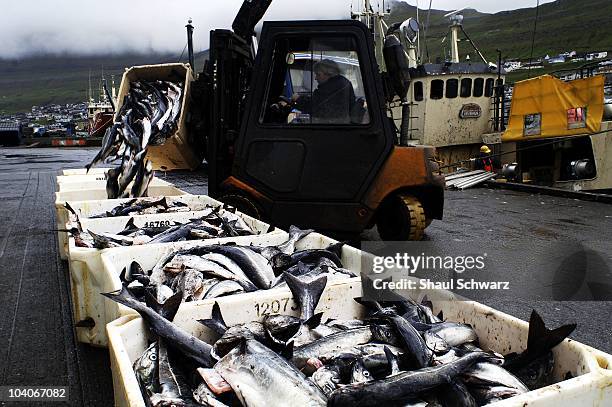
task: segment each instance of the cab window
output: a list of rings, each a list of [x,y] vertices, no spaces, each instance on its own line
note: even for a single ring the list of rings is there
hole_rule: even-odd
[[[430,99],[438,100],[436,99],[442,99],[442,98],[444,94],[444,81],[442,80],[434,80],[431,82]]]
[[[463,78],[461,81],[460,96],[463,98],[469,97],[471,96],[472,86],[472,79],[470,78]]]
[[[487,97],[491,97],[493,94],[494,80],[491,78],[490,78],[486,80],[485,91],[485,96]]]
[[[275,42],[272,65],[272,71],[267,88],[266,101],[260,120],[263,123],[293,126],[318,124],[337,125],[364,125],[370,122],[367,99],[364,88],[359,57],[355,40],[352,36],[318,37],[293,37],[280,39]]]
[[[476,97],[481,97],[483,96],[484,84],[484,79],[482,78],[476,78],[474,81],[473,96]]]
[[[414,100],[417,101],[421,101],[424,99],[424,95],[423,82],[417,80],[414,84]]]
[[[446,98],[456,98],[458,94],[458,80],[456,79],[450,79],[446,81],[446,95],[445,93]]]

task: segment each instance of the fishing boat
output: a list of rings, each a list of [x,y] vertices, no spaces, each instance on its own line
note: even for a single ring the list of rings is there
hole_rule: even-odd
[[[117,99],[114,78],[111,79],[111,92],[109,93],[106,87],[106,81],[102,75],[97,101],[93,96],[91,88],[91,79],[89,86],[87,109],[88,117],[89,137],[102,137],[107,128],[112,124],[114,115],[114,108]]]
[[[435,146],[441,166],[451,169],[453,163],[467,161],[472,157],[477,156],[482,143],[482,135],[499,129],[503,108],[496,97],[502,89],[505,79],[505,71],[502,67],[488,61],[469,37],[463,26],[463,17],[460,9],[445,15],[449,20],[449,35],[450,51],[439,64],[425,61],[420,45],[421,27],[418,16],[390,26],[384,19],[392,12],[383,5],[382,10],[374,10],[369,0],[365,0],[360,10],[351,12],[351,17],[361,21],[369,27],[375,39],[377,60],[384,71],[383,45],[387,34],[398,33],[408,59],[412,81],[407,96],[407,103],[410,108],[410,118],[407,144]],[[401,101],[395,100],[391,105],[391,115],[399,129],[401,114]],[[472,47],[470,52],[477,56],[477,60],[466,53],[464,57],[460,56],[459,42],[468,42]]]

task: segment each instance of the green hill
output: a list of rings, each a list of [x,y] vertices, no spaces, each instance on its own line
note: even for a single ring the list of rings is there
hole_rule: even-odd
[[[612,0],[558,0],[540,6],[534,46],[534,58],[546,55],[555,55],[562,52],[574,50],[581,54],[589,51],[612,50]],[[480,13],[471,9],[464,10],[464,29],[488,60],[497,60],[496,49],[500,49],[504,58],[530,58],[535,16],[535,8],[526,8],[492,14]],[[431,62],[443,55],[443,46],[441,42],[448,32],[449,20],[442,17],[447,11],[431,10],[427,44]],[[416,15],[416,8],[403,2],[396,2],[389,21],[400,21]],[[470,54],[473,59],[476,54],[467,42],[460,45],[461,55]],[[421,10],[419,18],[424,26],[427,15],[427,10]]]
[[[28,111],[35,105],[74,103],[86,101],[90,72],[94,97],[97,97],[102,70],[110,85],[110,77],[114,74],[117,91],[124,71],[128,67],[138,65],[174,62],[178,60],[177,55],[113,55],[88,57],[78,56],[42,56],[13,60],[0,60],[0,115]],[[196,69],[201,71],[206,54],[201,52],[196,59]],[[184,56],[181,62],[186,62]]]

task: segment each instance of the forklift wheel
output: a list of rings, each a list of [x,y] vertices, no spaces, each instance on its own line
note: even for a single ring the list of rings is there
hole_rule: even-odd
[[[223,202],[236,208],[240,212],[241,212],[256,219],[262,220],[262,213],[256,204],[252,200],[245,196],[241,194],[227,194],[229,195],[224,195],[219,199]]]
[[[426,226],[426,220],[423,208],[419,200],[412,196],[399,194],[392,197],[385,201],[378,210],[378,217],[377,224],[379,235],[383,240],[396,241],[406,241],[404,240],[416,241],[421,240]]]

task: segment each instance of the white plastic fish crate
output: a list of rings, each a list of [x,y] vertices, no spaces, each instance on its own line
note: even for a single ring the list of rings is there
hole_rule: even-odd
[[[155,170],[195,169],[202,163],[203,153],[197,147],[187,129],[186,124],[188,114],[191,85],[194,79],[189,65],[178,63],[136,66],[127,69],[123,75],[121,84],[119,89],[117,106],[122,106],[124,97],[129,93],[131,82],[142,80],[169,80],[174,81],[179,78],[184,82],[181,111],[175,134],[161,146],[148,146],[147,157],[151,162]]]
[[[202,245],[202,242],[184,242],[172,244],[108,249],[102,255],[102,261],[104,265],[104,272],[101,277],[90,283],[96,296],[92,299],[88,299],[93,305],[94,301],[97,307],[103,307],[103,309],[96,309],[97,314],[104,315],[103,321],[104,325],[123,315],[136,314],[133,310],[117,303],[98,294],[102,292],[109,292],[121,289],[121,282],[119,277],[121,270],[133,261],[137,261],[145,270],[150,270],[162,257],[178,248],[184,248],[196,245]],[[289,234],[285,232],[260,236],[216,239],[206,241],[206,245],[224,242],[234,242],[247,245],[252,243],[256,245],[275,245],[280,244],[287,240]],[[316,233],[311,233],[296,243],[296,250],[325,248],[337,241]],[[78,340],[105,346],[107,341],[102,322],[93,329],[77,328]],[[361,268],[361,251],[345,245],[342,250],[341,260],[344,267],[359,275]],[[177,313],[176,318],[189,320],[191,317],[189,309],[214,303],[217,299],[206,299],[182,304]],[[258,295],[268,291],[279,291],[289,292],[289,288],[277,288],[269,290],[260,290],[253,293],[236,294],[230,297]],[[93,280],[92,275],[87,277]]]
[[[97,189],[101,189],[106,190],[106,181],[103,174],[88,176],[75,176],[67,177],[61,180],[58,176],[56,188],[58,192]],[[156,186],[173,186],[173,184],[169,182],[156,177],[151,179],[149,187]],[[127,187],[130,188],[134,184],[132,183]]]
[[[102,256],[106,253],[119,252],[119,257],[131,258],[131,251],[141,252],[145,257],[167,252],[187,242],[161,243],[113,248],[100,250],[93,248],[76,247],[74,238],[68,237],[68,260],[74,320],[76,322],[91,318],[96,324],[93,329],[77,328],[78,339],[82,342],[106,347],[107,340],[104,328],[106,324],[116,318],[117,314],[111,312],[111,316],[107,318],[104,309],[105,298],[99,293],[111,291],[122,285],[119,279],[120,268],[116,275],[110,274],[104,270]],[[256,234],[237,238],[227,238],[205,239],[188,241],[192,244],[202,244],[209,241],[219,242],[228,241],[241,241],[249,244],[263,238],[271,227],[267,224],[244,214],[238,214]],[[203,216],[210,212],[180,212],[178,213],[143,215],[133,216],[135,225],[141,227],[147,223],[156,222],[187,222],[191,219]],[[114,233],[122,230],[130,217],[115,217],[117,218],[82,219],[82,228],[98,232],[109,232]],[[282,241],[286,239],[287,234],[278,228],[270,231],[269,235],[282,235]]]
[[[612,356],[596,350],[573,340],[566,339],[554,349],[555,365],[552,375],[558,383],[488,405],[498,407],[516,407],[535,406],[540,407],[609,406],[612,395]],[[115,405],[121,407],[144,407],[145,405],[133,367],[133,362],[147,349],[148,330],[141,317],[135,315],[123,316],[107,325],[115,401]],[[528,335],[528,323],[474,301],[456,301],[450,295],[447,300],[434,302],[434,314],[442,311],[447,320],[471,324],[478,335],[481,345],[503,354],[513,351],[525,349]],[[226,323],[232,325],[263,319],[261,309],[270,309],[273,304],[280,304],[280,313],[299,316],[298,308],[288,291],[266,291],[216,299]],[[352,299],[361,296],[361,282],[353,280],[345,282],[336,282],[328,285],[315,312],[324,312],[323,317],[345,319],[364,317],[365,309]],[[173,320],[180,327],[209,343],[216,337],[209,328],[199,324],[196,320],[211,318],[213,302],[202,304],[184,304],[182,313]],[[568,371],[575,378],[563,380]]]
[[[122,199],[107,199],[86,201],[68,202],[71,206],[79,215],[81,220],[83,221],[91,216],[97,215],[113,209],[122,203],[130,201],[135,198],[126,198]],[[170,201],[179,201],[188,205],[196,211],[200,208],[207,206],[219,206],[223,203],[206,195],[193,195],[184,193],[184,195],[165,196]],[[66,233],[60,232],[58,235],[58,249],[62,259],[68,259],[68,249],[69,245]],[[62,208],[66,218],[60,219],[58,215],[58,229],[70,228],[72,226],[70,220],[70,215],[66,209]],[[119,226],[113,226],[113,228],[105,230],[98,230],[108,232],[123,230],[116,228]],[[149,198],[152,200],[160,200],[163,196]],[[129,217],[122,221],[124,226]],[[165,218],[159,218],[159,220],[165,220]],[[112,226],[117,224],[111,222]],[[65,223],[60,225],[60,221]],[[110,218],[100,218],[103,219],[112,219]]]
[[[78,213],[81,219],[89,218],[96,215],[109,211],[123,203],[135,199],[133,198],[125,198],[110,200],[106,199],[75,202],[71,201],[69,203],[74,210]],[[186,193],[182,195],[166,196],[169,203],[176,202],[180,202],[186,204],[191,208],[196,208],[208,206],[216,206],[223,205],[223,203],[207,195],[194,195]],[[163,196],[159,196],[149,195],[151,196],[145,199],[156,200],[163,198]]]
[[[95,175],[99,174],[103,174],[111,168],[92,168],[88,171],[84,168],[76,168],[74,169],[66,169],[62,170],[62,175],[65,176],[75,176],[82,175],[95,174]]]
[[[56,228],[60,230],[65,228],[68,221],[68,212],[64,206],[65,202],[79,201],[102,200],[113,202],[118,200],[108,200],[105,188],[101,189],[92,189],[69,191],[55,192],[56,224]],[[148,189],[149,196],[170,196],[187,195],[187,192],[170,185],[150,185]],[[58,232],[58,250],[62,259],[66,260],[66,253],[63,248],[66,246],[66,232]]]

